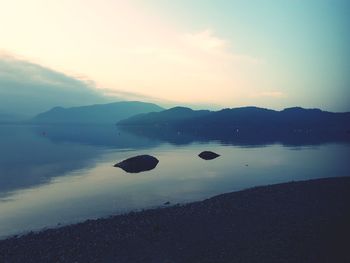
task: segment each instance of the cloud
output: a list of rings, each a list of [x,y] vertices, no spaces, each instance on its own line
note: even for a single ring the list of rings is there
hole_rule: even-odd
[[[251,64],[260,64],[264,62],[261,59],[251,56],[244,54],[240,54],[235,52],[231,50],[232,48],[230,41],[220,37],[218,37],[212,29],[208,28],[198,32],[184,34],[183,39],[184,43],[191,52],[196,51],[201,51],[203,55],[214,57],[223,60],[232,64],[240,63]]]
[[[94,86],[93,82],[80,79],[64,74],[48,68],[16,57],[10,54],[2,52],[0,55],[0,112],[12,113],[17,114],[33,115],[51,108],[55,106],[74,106],[102,102],[107,100],[104,97]]]
[[[174,103],[174,101],[168,100],[163,100],[156,97],[140,93],[114,89],[104,88],[99,88],[98,90],[104,95],[107,97],[112,98],[116,98],[126,100],[138,100],[148,102],[159,103],[161,104]]]
[[[252,90],[261,86],[263,60],[253,54],[245,53],[234,48],[235,39],[227,35],[220,35],[216,29],[203,25],[198,30],[189,25],[181,25],[176,21],[143,7],[138,1],[124,1],[104,0],[104,5],[99,1],[54,1],[48,6],[45,0],[38,0],[34,3],[26,3],[24,8],[18,9],[18,1],[9,1],[5,12],[1,12],[0,20],[5,24],[11,24],[11,27],[1,27],[0,32],[3,37],[2,47],[32,58],[39,58],[40,62],[66,72],[79,72],[96,81],[96,88],[114,90],[118,93],[126,92],[167,101],[173,101],[181,103],[221,104],[230,107]]]
[[[105,79],[112,79],[107,83],[99,83],[105,88],[136,93],[148,97],[156,97],[162,100],[175,101],[183,104],[196,103],[209,104],[232,100],[241,96],[243,90],[252,87],[257,80],[251,77],[250,72],[261,66],[262,60],[248,55],[238,54],[231,50],[230,42],[216,35],[213,30],[205,29],[192,33],[186,33],[174,31],[170,31],[160,38],[158,34],[147,36],[147,40],[140,38],[136,43],[131,43],[127,47],[116,44],[112,53],[107,60],[113,60],[110,65],[113,65],[113,71],[104,71]]]
[[[213,34],[212,30],[208,29],[207,29],[200,32],[190,34],[188,33],[184,35],[184,40],[194,47],[202,50],[206,52],[210,52],[221,51],[227,48],[228,47],[228,43],[227,41],[217,37]]]

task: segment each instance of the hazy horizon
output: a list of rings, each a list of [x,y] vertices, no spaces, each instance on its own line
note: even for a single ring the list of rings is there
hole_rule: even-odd
[[[165,107],[180,105],[198,109],[216,109],[246,106],[255,106],[279,110],[285,108],[296,106],[321,109],[336,112],[350,111],[349,71],[350,65],[349,45],[350,41],[348,25],[350,19],[346,13],[350,5],[345,1],[258,1],[175,1],[141,0],[123,1],[46,1],[42,0],[28,1],[15,0],[1,4],[0,23],[8,26],[0,28],[0,113],[35,115],[56,106],[70,107],[124,100],[135,100],[155,103]]]

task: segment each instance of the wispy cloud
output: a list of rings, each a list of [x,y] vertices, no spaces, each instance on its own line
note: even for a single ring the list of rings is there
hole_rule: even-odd
[[[160,99],[154,96],[152,96],[140,93],[122,90],[113,89],[105,88],[99,88],[98,90],[104,95],[107,97],[111,98],[115,98],[117,100],[136,100],[148,102],[157,102],[155,103],[165,104],[174,103],[174,101]]]
[[[114,79],[110,83],[98,85],[111,90],[127,90],[133,93],[142,94],[149,97],[156,97],[162,100],[177,101],[181,103],[189,103],[194,102],[207,104],[216,103],[227,98],[236,98],[242,93],[242,89],[249,88],[251,79],[248,72],[252,68],[260,67],[262,63],[260,59],[248,55],[235,53],[230,46],[230,42],[216,35],[213,30],[205,29],[199,32],[191,33],[168,32],[165,39],[157,39],[157,36],[151,36],[146,40],[141,39],[136,43],[131,44],[127,47],[116,46],[113,52],[115,59]]]
[[[1,52],[0,57],[0,111],[11,113],[32,115],[48,109],[54,106],[70,106],[81,105],[106,101],[102,94],[96,89],[91,81],[82,80],[34,63],[18,58],[11,54],[5,52]]]
[[[237,100],[243,90],[252,88],[257,80],[250,75],[262,65],[262,59],[236,51],[227,36],[218,34],[215,28],[204,27],[199,30],[194,30],[190,27],[181,28],[167,20],[149,13],[131,1],[118,1],[106,0],[102,6],[99,1],[61,1],[46,5],[44,0],[38,0],[33,4],[24,3],[25,8],[18,11],[21,19],[27,21],[26,26],[32,35],[26,38],[24,33],[13,35],[14,31],[23,33],[23,25],[6,12],[1,12],[0,21],[12,25],[11,31],[4,27],[0,29],[6,40],[1,44],[6,48],[11,48],[31,59],[40,58],[39,62],[64,72],[74,72],[73,76],[87,75],[87,79],[93,79],[97,88],[128,92],[156,98],[165,101],[177,101],[184,104],[193,102],[206,104],[219,103]],[[7,10],[17,11],[16,0],[7,3]],[[43,18],[47,23],[42,23]]]
[[[213,31],[210,29],[206,29],[202,31],[195,33],[188,33],[184,35],[184,40],[195,48],[198,48],[206,52],[220,52],[224,50],[228,47],[228,42],[225,40],[218,37],[214,35]]]

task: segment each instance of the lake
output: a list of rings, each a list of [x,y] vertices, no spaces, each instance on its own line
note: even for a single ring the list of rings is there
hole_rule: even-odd
[[[201,200],[219,194],[261,185],[326,177],[350,176],[349,158],[350,154],[350,144],[345,142],[309,143],[303,139],[301,143],[286,144],[282,142],[268,143],[245,143],[197,140],[178,133],[170,140],[145,135],[118,130],[115,126],[41,126],[19,125],[0,125],[0,237],[66,224],[147,208],[164,206],[165,201],[174,204]],[[122,160],[139,154],[151,154],[160,160],[155,170],[134,174],[127,173],[113,165]],[[221,154],[219,158],[208,161],[199,158],[198,154],[206,149]]]

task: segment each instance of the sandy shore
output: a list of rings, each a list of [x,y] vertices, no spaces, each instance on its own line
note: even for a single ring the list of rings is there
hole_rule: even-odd
[[[350,262],[350,177],[295,182],[255,188],[221,195],[203,201],[185,205],[151,210],[111,217],[106,219],[90,220],[82,223],[0,241],[0,262],[36,262],[151,262],[168,263],[177,262],[250,262],[299,262],[317,263],[324,262]]]

